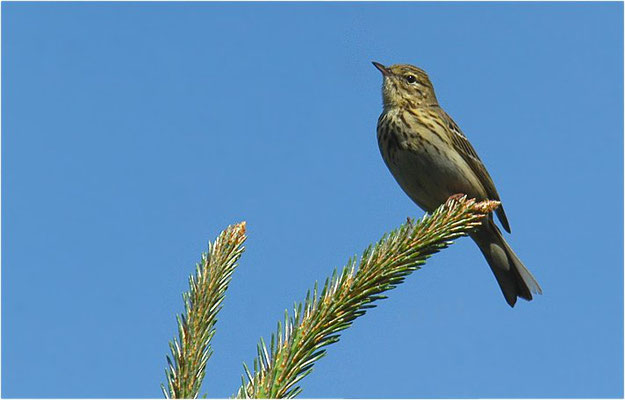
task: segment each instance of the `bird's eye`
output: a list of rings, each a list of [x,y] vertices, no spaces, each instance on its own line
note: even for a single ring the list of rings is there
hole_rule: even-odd
[[[405,78],[408,83],[412,83],[411,84],[416,82],[417,80],[415,76],[413,75],[407,75]]]

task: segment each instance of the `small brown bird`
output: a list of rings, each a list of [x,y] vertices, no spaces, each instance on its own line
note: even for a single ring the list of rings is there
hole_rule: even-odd
[[[416,204],[427,212],[432,212],[452,195],[463,194],[478,200],[501,200],[493,181],[473,147],[454,121],[439,105],[430,79],[424,71],[411,65],[395,65],[388,67],[373,61],[374,66],[383,73],[383,111],[378,120],[377,131],[378,144],[384,161],[394,177],[404,191]],[[532,293],[543,294],[540,286],[504,239],[491,214],[479,229],[471,235],[489,264],[509,305],[514,306],[518,297],[528,300],[532,300]],[[505,231],[511,232],[503,206],[495,211]]]

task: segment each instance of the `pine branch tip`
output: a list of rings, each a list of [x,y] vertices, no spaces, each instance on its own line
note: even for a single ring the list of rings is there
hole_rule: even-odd
[[[213,353],[211,341],[215,333],[216,317],[221,308],[224,297],[239,259],[244,250],[243,243],[246,239],[246,223],[245,221],[229,226],[220,233],[214,242],[208,242],[208,252],[201,254],[201,262],[196,264],[195,270],[189,279],[189,290],[183,293],[184,312],[176,316],[179,336],[169,343],[171,356],[166,356],[167,366],[166,370],[167,386],[164,394],[169,398],[197,398],[205,372],[207,362]]]
[[[487,214],[494,211],[500,206],[501,202],[496,200],[485,200],[475,204],[475,207],[482,213]]]
[[[488,200],[478,201],[474,198],[468,198],[468,196],[464,194],[457,194],[449,197],[445,203],[443,207],[450,210],[457,207],[461,207],[475,213],[485,214],[489,214],[495,210],[500,206],[501,202],[496,200]]]
[[[235,229],[239,230],[242,235],[246,235],[247,223],[246,221],[242,221],[234,225]]]

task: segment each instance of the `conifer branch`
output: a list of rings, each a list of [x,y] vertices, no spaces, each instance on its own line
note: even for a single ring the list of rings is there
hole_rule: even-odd
[[[179,336],[169,343],[172,357],[167,356],[168,368],[165,372],[167,377],[167,389],[164,384],[161,387],[166,398],[197,398],[205,372],[206,364],[212,353],[210,343],[215,331],[216,317],[221,308],[224,297],[239,258],[244,250],[243,244],[246,239],[245,231],[246,227],[245,222],[230,226],[220,234],[213,244],[209,243],[208,253],[202,253],[201,262],[196,265],[196,273],[189,278],[189,291],[183,294],[185,309],[184,314],[177,317]]]
[[[298,382],[311,372],[314,363],[325,355],[325,347],[339,340],[340,332],[350,327],[355,319],[365,314],[367,309],[375,307],[372,303],[386,297],[382,293],[392,289],[402,282],[407,275],[420,268],[428,257],[451,244],[451,240],[467,234],[480,225],[482,219],[499,206],[499,202],[493,201],[478,202],[464,197],[453,196],[432,214],[414,223],[410,220],[394,231],[386,235],[376,244],[367,248],[358,261],[352,257],[339,274],[335,268],[332,277],[327,279],[319,295],[317,284],[307,294],[304,302],[295,304],[292,317],[286,311],[283,323],[278,322],[277,332],[272,335],[269,350],[262,338],[257,348],[257,357],[254,361],[253,372],[244,364],[245,375],[236,396],[240,398],[293,398],[301,392]]]

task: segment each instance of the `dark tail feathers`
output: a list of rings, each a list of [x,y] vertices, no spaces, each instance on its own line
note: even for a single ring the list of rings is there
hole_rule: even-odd
[[[504,239],[500,231],[490,218],[480,229],[471,235],[485,257],[499,284],[507,303],[513,308],[518,297],[528,300],[532,300],[532,293],[538,294],[542,294],[542,290],[538,283],[529,271],[520,260]]]

